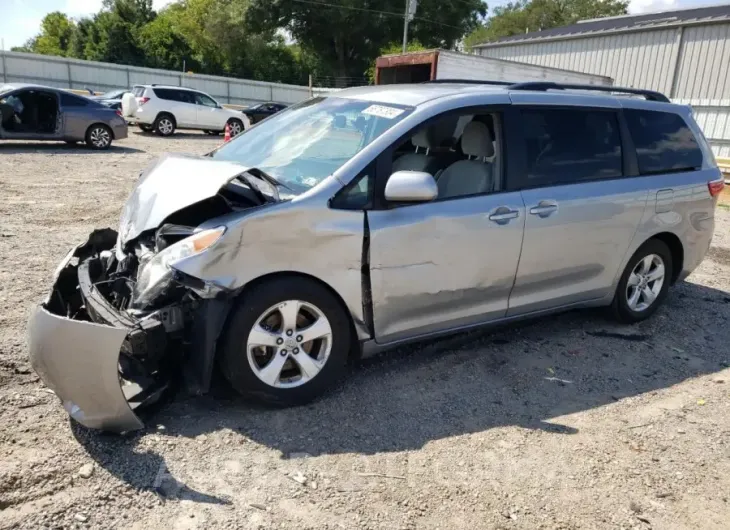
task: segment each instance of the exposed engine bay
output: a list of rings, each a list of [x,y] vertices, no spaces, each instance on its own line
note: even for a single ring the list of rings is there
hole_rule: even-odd
[[[199,225],[216,218],[280,201],[275,185],[256,169],[239,172],[239,173],[226,179],[215,194],[171,212],[156,212],[165,219],[160,225],[125,240],[117,231],[110,229],[95,230],[86,242],[73,249],[59,267],[52,291],[43,307],[49,314],[79,323],[84,322],[124,330],[124,337],[116,353],[110,351],[107,355],[117,355],[119,383],[125,399],[131,410],[156,402],[173,381],[183,380],[188,391],[195,394],[207,392],[210,382],[215,344],[235,294],[173,269],[172,263],[214,245],[226,230],[223,226],[202,230]],[[145,208],[138,193],[130,199],[122,218],[122,229],[132,221],[128,214]],[[116,430],[137,427],[128,421],[123,426],[111,425]],[[73,417],[73,407],[80,408],[75,403],[66,406]],[[145,189],[141,178],[136,190]]]

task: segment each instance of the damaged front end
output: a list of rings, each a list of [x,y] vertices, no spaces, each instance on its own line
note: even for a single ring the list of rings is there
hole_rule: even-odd
[[[170,157],[155,165],[148,174],[143,175],[124,209],[120,233],[110,229],[95,230],[86,242],[74,248],[57,268],[51,293],[32,315],[29,324],[29,351],[32,365],[41,378],[57,395],[72,418],[90,428],[122,432],[143,428],[143,424],[135,412],[158,401],[172,382],[181,375],[189,392],[197,394],[208,391],[212,370],[215,346],[234,294],[223,288],[177,271],[173,265],[214,247],[226,231],[225,225],[204,228],[199,226],[213,219],[276,201],[265,196],[246,181],[232,182],[241,176],[241,167],[229,165],[221,166],[198,158]],[[159,201],[160,191],[170,184],[170,178],[181,166],[181,161],[187,166],[202,164],[206,170],[217,169],[219,181],[215,188],[209,186],[197,196],[188,190],[175,201]]]

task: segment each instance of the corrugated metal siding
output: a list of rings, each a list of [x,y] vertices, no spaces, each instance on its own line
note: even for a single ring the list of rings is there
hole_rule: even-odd
[[[437,77],[441,79],[459,79],[480,80],[485,79],[515,81],[539,81],[548,80],[557,82],[595,84],[612,84],[609,77],[593,75],[585,73],[554,68],[547,68],[543,65],[538,66],[530,64],[515,64],[511,61],[501,60],[489,60],[489,58],[447,51],[440,51],[438,60]]]
[[[196,74],[188,74],[163,70],[117,65],[113,64],[21,53],[0,51],[0,82],[9,83],[31,83],[62,88],[83,89],[87,87],[97,91],[105,91],[117,88],[131,87],[136,84],[164,84],[185,86],[206,92],[221,102],[243,105],[266,101],[278,101],[284,103],[296,103],[309,97],[309,87]],[[333,89],[313,89],[315,95],[331,91]]]
[[[675,29],[658,31],[630,33],[536,43],[521,44],[479,49],[480,55],[550,67],[577,71],[611,77],[616,85],[645,88],[667,92],[671,89],[673,62],[677,52],[679,43],[679,32]]]
[[[683,49],[679,58],[676,90],[673,96],[678,98],[707,99],[730,99],[730,24],[717,24],[688,27],[684,29],[683,44]]]
[[[690,100],[674,100],[680,103],[689,104],[692,106],[694,117],[710,144],[716,156],[721,156],[726,157],[730,156],[730,100]]]
[[[691,105],[696,119],[708,139],[716,156],[730,156],[730,24],[715,23],[660,30],[637,31],[618,34],[509,45],[478,49],[481,55],[540,65],[580,71],[613,77],[616,85],[657,90],[670,96],[674,102]]]

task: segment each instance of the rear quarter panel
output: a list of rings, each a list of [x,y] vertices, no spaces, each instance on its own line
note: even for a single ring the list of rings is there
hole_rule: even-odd
[[[722,178],[722,174],[717,167],[714,157],[701,129],[693,118],[691,107],[628,99],[621,99],[621,107],[628,108],[674,112],[681,115],[694,134],[703,153],[703,164],[701,170],[685,172],[636,177],[638,179],[645,179],[649,194],[645,211],[615,280],[615,284],[632,255],[649,239],[661,233],[670,233],[678,236],[683,248],[682,270],[673,270],[680,280],[686,278],[702,261],[710,246],[714,230],[714,216],[717,200],[709,194],[708,182]]]
[[[637,178],[647,179],[649,194],[647,205],[634,238],[624,259],[624,265],[620,268],[619,277],[633,253],[649,239],[658,234],[666,232],[676,235],[682,244],[683,250],[683,263],[677,279],[684,279],[700,264],[709,248],[714,230],[714,212],[716,200],[710,196],[707,183],[720,177],[717,168],[709,168],[698,171]]]

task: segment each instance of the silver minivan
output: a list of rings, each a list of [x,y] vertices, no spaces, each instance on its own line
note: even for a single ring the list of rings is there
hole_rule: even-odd
[[[99,229],[61,261],[49,296],[30,318],[29,331],[31,364],[76,421],[93,428],[122,431],[143,427],[136,412],[156,400],[181,373],[188,392],[206,393],[216,366],[237,391],[270,403],[290,405],[310,401],[338,380],[349,360],[410,341],[582,307],[606,306],[626,324],[640,321],[655,313],[673,283],[683,280],[699,265],[709,248],[713,232],[716,197],[724,185],[711,152],[688,107],[671,104],[664,95],[647,91],[534,83],[508,84],[439,83],[348,89],[298,104],[262,122],[206,156],[163,156],[144,171],[122,212],[119,230]]]

